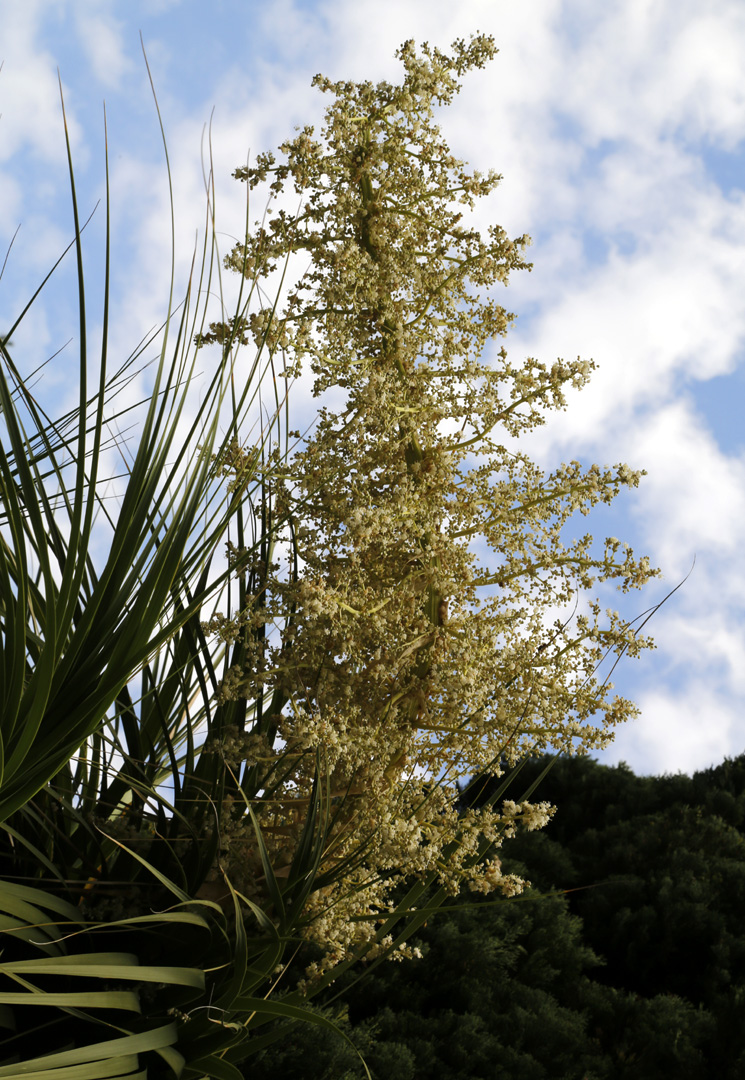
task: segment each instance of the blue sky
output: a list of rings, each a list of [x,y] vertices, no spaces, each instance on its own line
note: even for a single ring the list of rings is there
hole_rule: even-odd
[[[394,49],[409,36],[444,47],[476,30],[494,34],[500,53],[488,70],[472,75],[442,123],[457,154],[482,171],[494,166],[505,178],[483,213],[515,235],[531,234],[533,272],[513,277],[507,302],[519,317],[505,344],[513,355],[593,357],[599,366],[591,385],[530,438],[529,450],[547,469],[567,459],[647,468],[642,486],[588,522],[596,535],[617,534],[663,569],[663,581],[623,604],[630,616],[644,609],[696,569],[651,625],[658,649],[615,669],[615,686],[640,704],[641,718],[620,730],[604,761],[627,760],[638,772],[693,771],[745,750],[745,451],[741,416],[745,399],[745,162],[744,5],[723,0],[607,0],[537,0],[525,5],[499,0],[411,0],[319,3],[162,0],[99,3],[89,0],[0,1],[0,259],[21,224],[0,288],[0,326],[6,325],[72,236],[56,69],[60,67],[82,206],[90,211],[103,191],[102,102],[106,100],[111,165],[115,266],[112,353],[122,359],[164,314],[170,261],[167,191],[157,123],[138,37],[142,31],[162,110],[173,168],[177,227],[176,276],[184,283],[196,233],[203,221],[201,137],[211,115],[219,226],[228,234],[242,231],[245,189],[229,176],[248,154],[276,147],[298,124],[319,123],[324,100],[309,87],[313,74],[373,80],[398,78]],[[15,337],[16,357],[30,370],[76,333],[70,299],[71,264]],[[74,349],[50,365],[38,390],[50,399],[74,400]],[[95,324],[102,230],[99,212],[88,229],[87,252]]]

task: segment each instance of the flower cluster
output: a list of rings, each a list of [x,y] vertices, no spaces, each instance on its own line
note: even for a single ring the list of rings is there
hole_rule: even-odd
[[[611,537],[598,555],[588,534],[566,544],[563,529],[570,519],[638,484],[640,474],[620,465],[583,469],[575,460],[546,474],[525,456],[502,445],[543,422],[545,410],[565,407],[565,389],[584,386],[594,365],[589,360],[512,363],[504,349],[486,348],[514,319],[491,293],[525,263],[526,235],[512,239],[497,225],[483,235],[466,221],[477,199],[493,190],[500,177],[469,172],[453,157],[434,119],[434,106],[450,102],[466,69],[483,66],[496,52],[491,37],[456,42],[450,55],[408,42],[398,51],[405,70],[402,85],[314,81],[333,98],[320,139],[308,127],[284,146],[281,165],[269,153],[235,174],[254,188],[270,178],[274,194],[293,184],[303,203],[297,216],[280,211],[233,250],[227,264],[241,273],[267,275],[291,253],[301,252],[309,267],[282,310],[263,311],[251,327],[311,366],[316,396],[333,387],[347,392],[343,409],[320,408],[314,432],[272,481],[275,519],[289,523],[290,568],[264,573],[260,618],[280,628],[277,637],[263,636],[261,664],[254,655],[222,682],[221,698],[254,698],[271,691],[282,706],[267,722],[287,764],[285,780],[258,811],[279,866],[287,863],[299,839],[319,749],[323,752],[336,809],[324,864],[329,882],[308,900],[308,932],[328,947],[328,967],[372,935],[372,914],[383,912],[396,875],[437,873],[446,890],[519,891],[521,881],[501,874],[499,859],[478,860],[480,838],[499,844],[518,825],[535,829],[547,821],[548,807],[509,803],[466,815],[456,810],[456,777],[502,768],[546,747],[581,753],[607,745],[614,726],[636,711],[597,676],[598,665],[608,651],[635,653],[647,644],[613,612],[603,617],[596,601],[574,620],[560,616],[563,608],[596,582],[615,579],[622,590],[641,587],[656,571]],[[236,634],[250,621],[251,611],[234,615]],[[243,870],[251,863],[244,832]]]

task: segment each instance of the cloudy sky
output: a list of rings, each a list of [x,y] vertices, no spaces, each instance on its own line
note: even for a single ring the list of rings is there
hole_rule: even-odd
[[[19,223],[21,227],[0,282],[0,329],[11,322],[73,235],[56,69],[61,73],[81,204],[86,216],[103,192],[103,101],[106,105],[112,180],[114,299],[112,354],[121,361],[164,315],[170,264],[168,196],[158,126],[138,35],[142,32],[164,121],[174,177],[177,280],[185,282],[196,234],[204,217],[203,132],[211,116],[218,219],[226,247],[243,226],[245,188],[229,176],[250,154],[276,147],[296,126],[320,121],[324,99],[309,87],[317,71],[335,78],[398,80],[394,49],[410,36],[443,47],[476,31],[494,34],[500,53],[488,70],[474,74],[441,122],[456,153],[481,170],[493,167],[505,177],[488,211],[512,235],[531,234],[534,270],[512,278],[508,304],[519,317],[506,342],[512,356],[591,358],[599,364],[592,383],[530,440],[531,454],[548,468],[568,459],[646,468],[642,486],[590,521],[595,533],[620,536],[662,569],[663,580],[623,603],[629,617],[642,612],[694,571],[650,623],[658,648],[615,669],[615,687],[638,702],[642,716],[619,731],[603,761],[627,760],[638,772],[693,771],[745,750],[745,429],[742,425],[745,249],[745,6],[738,0],[536,0],[520,5],[502,0],[377,0],[373,6],[344,0],[213,0],[209,6],[195,0],[0,0],[0,264]],[[63,273],[14,336],[16,363],[30,372],[75,335],[73,279]],[[49,364],[38,392],[50,401],[74,400],[75,350]],[[93,311],[100,293],[101,212],[88,229],[87,251]]]

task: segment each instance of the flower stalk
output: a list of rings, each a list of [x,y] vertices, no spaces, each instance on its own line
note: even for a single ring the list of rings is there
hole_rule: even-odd
[[[221,685],[221,701],[273,693],[272,743],[284,776],[264,792],[261,771],[253,773],[252,805],[277,863],[290,859],[314,773],[315,753],[323,752],[334,804],[320,888],[308,897],[306,932],[328,948],[319,974],[371,942],[372,913],[388,910],[391,887],[402,877],[435,875],[446,891],[501,889],[510,895],[520,884],[500,877],[497,861],[478,866],[481,839],[497,846],[518,822],[531,829],[547,819],[548,809],[525,802],[457,813],[455,777],[500,770],[548,747],[581,754],[608,744],[614,726],[636,711],[597,674],[606,649],[634,654],[651,645],[613,612],[602,617],[597,600],[587,599],[574,631],[562,610],[598,582],[615,579],[623,590],[640,587],[657,572],[611,538],[598,555],[588,534],[565,545],[561,533],[572,517],[637,485],[642,474],[621,466],[583,469],[574,461],[547,474],[503,445],[542,423],[547,409],[566,407],[566,388],[584,386],[595,364],[588,360],[514,363],[495,344],[515,318],[493,296],[514,271],[531,268],[524,258],[528,236],[511,238],[496,224],[484,234],[467,222],[477,200],[491,194],[501,178],[469,171],[453,156],[434,119],[434,109],[451,103],[466,70],[483,67],[496,53],[491,37],[455,42],[449,54],[408,42],[398,51],[405,73],[400,85],[313,80],[332,100],[320,138],[309,127],[281,147],[283,163],[267,153],[234,174],[252,190],[269,181],[273,196],[292,186],[303,207],[293,217],[280,209],[231,252],[226,265],[268,277],[282,261],[301,252],[310,266],[281,309],[254,312],[245,323],[258,339],[282,350],[290,373],[309,365],[317,398],[332,388],[346,391],[344,409],[319,408],[317,425],[273,484],[273,512],[289,523],[287,572],[277,563],[263,577],[261,620],[278,628],[275,641],[265,636]],[[245,836],[233,865],[248,889],[255,841]],[[211,327],[215,341],[226,328]]]

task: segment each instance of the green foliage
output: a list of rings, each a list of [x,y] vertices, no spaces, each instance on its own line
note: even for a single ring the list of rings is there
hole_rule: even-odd
[[[225,457],[272,361],[260,349],[239,394],[234,385],[235,354],[229,342],[195,401],[195,336],[204,326],[207,297],[220,284],[209,193],[204,249],[175,316],[172,286],[153,385],[136,451],[126,470],[118,517],[109,517],[99,468],[111,417],[108,409],[140,352],[112,375],[107,368],[109,240],[97,393],[87,400],[89,360],[82,247],[73,172],[70,164],[78,287],[80,400],[77,410],[50,420],[35,400],[4,339],[0,369],[3,444],[0,448],[0,770],[0,934],[0,1075],[201,1077],[236,1079],[240,1074],[223,1055],[245,1043],[250,1018],[263,1014],[303,1017],[302,1009],[266,1003],[260,995],[269,987],[293,926],[278,929],[266,913],[239,899],[228,880],[212,881],[219,842],[215,808],[237,788],[221,756],[201,752],[206,739],[219,739],[246,716],[246,703],[216,706],[212,699],[222,671],[245,652],[244,642],[208,646],[199,620],[230,580],[218,553],[232,527],[240,541],[271,551],[272,525],[252,515],[262,501],[262,481],[247,467],[226,497],[219,484]],[[312,863],[320,810],[311,804],[307,837],[296,858],[300,878]],[[110,542],[102,567],[92,559],[92,536],[97,522]],[[253,448],[258,461],[268,432],[265,427]],[[237,297],[239,313],[251,291],[248,285]],[[249,942],[244,925],[246,915],[256,923]],[[28,316],[38,292],[8,332]]]
[[[540,838],[526,835],[515,838],[510,856],[530,866],[532,880],[542,888],[579,888],[571,897],[572,909],[583,918],[587,941],[608,961],[604,976],[613,985],[647,996],[667,991],[708,1007],[716,997],[745,982],[745,942],[741,930],[741,915],[745,901],[745,841],[741,811],[745,798],[745,761],[741,758],[692,777],[636,777],[626,768],[607,769],[590,761],[560,761],[545,780],[545,791],[561,808]],[[715,811],[722,809],[729,813],[731,824]],[[539,762],[526,764],[528,776]]]
[[[626,765],[610,769],[589,760],[560,760],[548,775],[542,790],[560,808],[544,833],[518,836],[511,846],[510,856],[530,868],[529,876],[542,889],[569,888],[570,910],[582,918],[584,940],[606,963],[594,977],[624,998],[646,1002],[668,994],[685,1003],[689,1021],[679,1024],[681,1044],[702,1023],[707,1030],[705,1059],[716,1076],[737,1078],[745,1054],[743,1003],[745,996],[745,942],[741,918],[745,903],[745,757],[741,757],[689,776],[636,777]],[[541,760],[525,763],[526,778],[540,769]]]
[[[497,904],[482,900],[467,908],[457,901],[429,918],[417,939],[425,959],[380,967],[358,984],[337,986],[336,996],[348,1006],[349,1036],[362,1047],[373,1078],[416,1080],[420,1077],[591,1080],[739,1079],[745,1062],[745,935],[742,928],[745,870],[742,806],[745,795],[745,756],[692,776],[636,777],[626,765],[611,769],[584,758],[559,760],[541,785],[558,807],[545,831],[519,834],[505,851],[505,867],[540,884],[518,899]],[[296,1030],[280,1051],[283,1069],[297,1080],[311,1080],[303,1033]],[[275,1059],[268,1052],[257,1058],[251,1080],[265,1080]],[[524,783],[539,776],[546,763],[538,758],[523,765]],[[331,1059],[319,1045],[313,1066],[321,1075]]]
[[[374,1079],[411,1080],[432,1076],[456,1080],[499,1077],[509,1080],[576,1080],[624,1077],[665,1078],[671,1075],[700,1080],[708,1076],[707,1054],[714,1028],[710,1014],[666,992],[648,999],[609,987],[598,981],[601,961],[582,940],[582,921],[569,913],[566,898],[529,893],[523,900],[495,904],[479,901],[470,908],[444,909],[418,938],[425,952],[423,960],[383,966],[356,988],[344,991],[351,1021],[350,1036],[361,1048]],[[251,1080],[266,1080],[280,1063],[283,1074],[301,1080],[334,1074],[330,1063],[337,1061],[333,1046],[326,1050],[314,1040],[312,1057],[306,1034],[296,1028],[277,1053],[268,1051],[252,1061]],[[353,1062],[348,1063],[350,1077],[358,1076]]]

